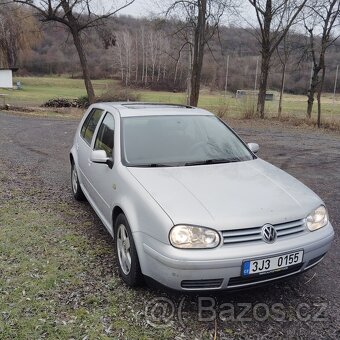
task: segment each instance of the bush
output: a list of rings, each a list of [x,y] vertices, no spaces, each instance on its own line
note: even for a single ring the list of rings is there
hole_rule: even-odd
[[[229,106],[226,104],[222,104],[218,106],[217,106],[215,110],[214,111],[217,117],[218,117],[222,119],[227,117],[229,112]]]
[[[88,97],[87,95],[83,95],[85,96],[78,97],[77,102],[79,106],[77,107],[85,108],[89,107],[89,102]]]
[[[100,96],[96,98],[95,102],[110,102],[139,101],[140,99],[140,95],[130,91],[130,90],[125,89],[121,89],[115,90],[111,89]]]
[[[77,99],[58,98],[54,98],[49,100],[41,106],[44,107],[62,108],[65,107],[80,107]]]
[[[172,79],[167,79],[163,80],[159,80],[157,83],[156,81],[145,84],[145,83],[140,81],[138,82],[134,82],[131,84],[133,87],[140,88],[144,88],[155,91],[167,91],[176,93],[178,92],[182,92],[186,91],[186,82],[182,82],[178,79],[175,83]],[[123,82],[122,85],[124,85]]]
[[[95,102],[111,102],[132,101],[140,101],[140,95],[123,89],[118,90],[111,90],[103,94],[95,99]],[[42,105],[42,107],[63,108],[67,108],[71,107],[78,108],[89,108],[89,103],[88,96],[84,95],[76,99],[58,98],[51,99]]]
[[[241,108],[240,106],[242,117],[242,118],[247,119],[251,119],[255,117],[256,113],[256,96],[246,96],[237,100],[239,101]]]

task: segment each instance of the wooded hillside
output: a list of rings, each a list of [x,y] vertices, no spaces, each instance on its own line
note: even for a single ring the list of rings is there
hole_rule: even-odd
[[[92,77],[97,78],[112,78],[121,79],[124,85],[135,86],[143,86],[154,89],[164,89],[178,91],[185,90],[188,76],[188,50],[180,31],[180,23],[173,22],[157,19],[153,20],[141,19],[125,16],[120,16],[99,31],[93,30],[87,33],[85,44]],[[233,91],[240,89],[254,89],[255,85],[257,57],[259,59],[259,46],[252,31],[236,27],[222,27],[220,29],[220,34],[215,36],[205,51],[202,79],[202,85],[209,88],[224,90],[226,83],[226,73],[228,64],[227,91]],[[42,25],[40,42],[30,51],[22,55],[19,62],[19,75],[49,75],[68,74],[72,77],[82,77],[77,54],[71,40],[64,28],[56,24]],[[287,67],[285,90],[292,93],[306,94],[310,82],[311,64],[311,59],[305,48],[308,37],[302,34],[290,33],[291,52]],[[333,91],[336,66],[340,61],[340,46],[331,46],[327,56],[327,71],[324,88],[325,91]],[[282,66],[276,52],[270,69],[269,82],[269,89],[279,90],[280,86]],[[280,46],[279,51],[284,47]]]

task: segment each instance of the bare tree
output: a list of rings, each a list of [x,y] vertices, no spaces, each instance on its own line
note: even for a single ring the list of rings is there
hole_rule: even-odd
[[[190,90],[190,94],[189,99],[190,105],[197,106],[199,97],[204,51],[205,47],[209,45],[209,41],[217,31],[222,16],[225,12],[227,8],[230,8],[233,1],[229,0],[178,0],[173,2],[167,11],[167,15],[172,13],[181,20],[182,20],[176,34],[181,35],[184,41],[181,50],[182,50],[185,45],[190,45],[192,54],[191,59]]]
[[[338,39],[339,35],[333,36],[333,33],[339,25],[340,9],[340,0],[317,0],[308,7],[309,15],[304,19],[304,24],[309,37],[308,49],[310,54],[311,54],[313,66],[312,75],[310,86],[308,93],[307,110],[307,117],[311,118],[312,111],[315,93],[317,92],[318,110],[318,128],[321,124],[321,96],[325,77],[326,65],[326,53],[328,48]],[[319,34],[314,32],[320,30],[322,31]],[[321,78],[319,75],[321,70]]]
[[[30,12],[14,4],[5,4],[0,2],[0,66],[5,67],[12,67],[16,66],[21,53],[30,51],[35,44],[40,40],[41,36],[37,21],[32,17]]]
[[[125,52],[125,67],[126,71],[125,80],[125,86],[127,86],[130,82],[132,65],[131,60],[131,54],[133,41],[131,36],[130,32],[126,31],[123,34],[123,40]]]
[[[96,15],[96,1],[90,0],[12,0],[13,3],[22,4],[29,6],[35,10],[39,18],[43,22],[49,22],[53,21],[64,25],[71,34],[73,38],[73,41],[78,53],[88,97],[90,103],[94,102],[95,96],[94,91],[90,76],[90,71],[88,65],[87,59],[82,37],[82,33],[86,30],[103,24],[104,20],[112,16],[120,10],[134,2],[134,0],[126,0],[123,6],[118,8],[109,10],[104,15]]]
[[[278,58],[282,68],[280,86],[280,93],[278,109],[278,117],[280,118],[282,114],[282,104],[285,87],[286,74],[287,68],[288,63],[291,58],[293,53],[297,54],[302,49],[305,47],[300,44],[299,38],[294,32],[290,33],[288,32],[283,39],[281,43],[277,48],[277,52]]]
[[[114,56],[118,55],[119,66],[121,79],[122,83],[124,81],[124,77],[125,73],[124,70],[125,70],[124,66],[123,47],[123,42],[122,38],[118,35],[118,37],[116,40],[114,52],[116,52]]]
[[[276,1],[270,0],[248,0],[250,4],[254,7],[259,27],[257,37],[257,39],[261,47],[261,68],[259,90],[257,106],[257,115],[263,119],[265,115],[265,102],[268,78],[270,66],[270,62],[272,55],[286,35],[290,28],[296,21],[297,17],[304,7],[308,0],[280,0]]]

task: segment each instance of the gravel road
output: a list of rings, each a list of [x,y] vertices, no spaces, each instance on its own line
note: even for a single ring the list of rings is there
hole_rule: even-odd
[[[200,338],[205,336],[200,329],[215,331],[218,339],[241,338],[265,339],[274,338],[294,338],[319,339],[340,338],[340,265],[339,238],[340,218],[340,134],[293,127],[267,121],[243,121],[231,120],[230,124],[246,142],[258,142],[261,148],[259,156],[290,173],[315,191],[326,202],[336,234],[332,249],[322,263],[303,275],[264,287],[240,292],[203,295],[184,295],[147,288],[141,288],[149,293],[146,304],[161,298],[177,313],[170,315],[172,324],[178,331],[178,338],[185,337]],[[11,166],[7,170],[14,179],[19,178],[29,172],[32,179],[32,185],[40,187],[39,199],[51,200],[51,207],[55,200],[61,200],[83,213],[87,208],[98,226],[90,237],[92,242],[111,242],[109,235],[104,230],[91,208],[86,204],[79,208],[79,204],[73,201],[69,187],[69,151],[78,121],[15,115],[0,113],[0,162],[8,162]],[[160,321],[156,318],[154,327],[161,327]],[[211,305],[215,305],[216,309],[212,312]],[[148,318],[147,312],[143,317]]]

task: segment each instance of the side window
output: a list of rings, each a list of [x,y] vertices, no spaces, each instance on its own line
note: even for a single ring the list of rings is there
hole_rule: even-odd
[[[81,129],[81,135],[90,145],[92,140],[94,132],[98,123],[103,112],[103,110],[97,109],[93,109],[89,114],[85,120],[83,125]]]
[[[109,113],[107,113],[104,118],[99,128],[95,144],[95,150],[102,150],[106,151],[107,156],[111,158],[112,158],[113,153],[114,141],[114,120],[113,116]]]

